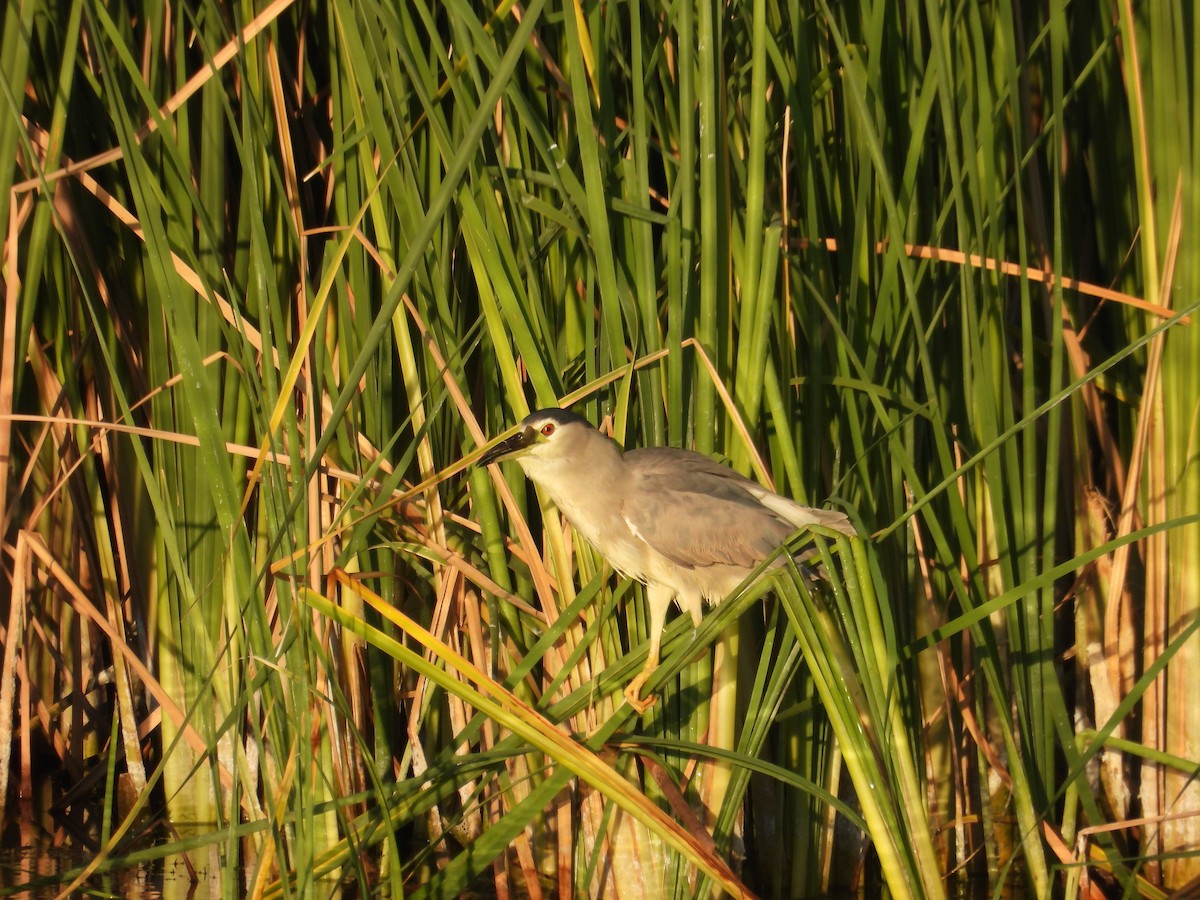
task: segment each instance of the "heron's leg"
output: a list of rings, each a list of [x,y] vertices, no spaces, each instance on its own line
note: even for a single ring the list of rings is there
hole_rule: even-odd
[[[649,611],[649,650],[646,662],[640,673],[627,685],[624,694],[628,704],[640,713],[644,713],[657,699],[653,694],[645,699],[641,698],[641,689],[659,665],[660,659],[661,637],[665,624],[665,617],[674,593],[671,589],[651,584],[647,589],[647,599]]]

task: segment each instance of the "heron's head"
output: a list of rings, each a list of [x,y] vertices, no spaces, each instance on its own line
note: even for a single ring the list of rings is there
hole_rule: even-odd
[[[588,446],[594,441],[609,442],[586,419],[566,409],[543,409],[532,413],[521,421],[513,435],[497,444],[481,456],[477,464],[482,466],[509,459],[516,460],[528,471],[531,464],[571,463],[586,464]]]

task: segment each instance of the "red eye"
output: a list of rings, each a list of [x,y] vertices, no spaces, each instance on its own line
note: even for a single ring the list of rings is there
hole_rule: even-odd
[[[544,424],[540,430],[543,435],[548,437],[554,433],[555,429],[555,425],[552,423]]]

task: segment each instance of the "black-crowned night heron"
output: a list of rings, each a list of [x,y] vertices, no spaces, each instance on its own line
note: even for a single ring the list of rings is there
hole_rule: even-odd
[[[642,700],[640,691],[659,663],[661,635],[672,599],[700,626],[703,600],[715,604],[731,594],[753,570],[801,528],[818,524],[852,536],[856,534],[848,518],[842,512],[804,507],[765,488],[701,454],[675,448],[648,448],[625,451],[579,415],[563,409],[542,409],[524,418],[516,433],[481,456],[479,466],[514,458],[530,479],[543,488],[572,525],[618,572],[645,583],[649,610],[649,653],[644,669],[627,686],[624,697],[640,713],[654,703],[653,696]]]

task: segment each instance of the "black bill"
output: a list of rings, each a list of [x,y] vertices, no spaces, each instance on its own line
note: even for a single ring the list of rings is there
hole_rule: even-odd
[[[519,452],[532,444],[536,437],[536,433],[532,428],[526,427],[516,433],[507,439],[497,444],[481,456],[475,466],[486,466],[504,459]]]

